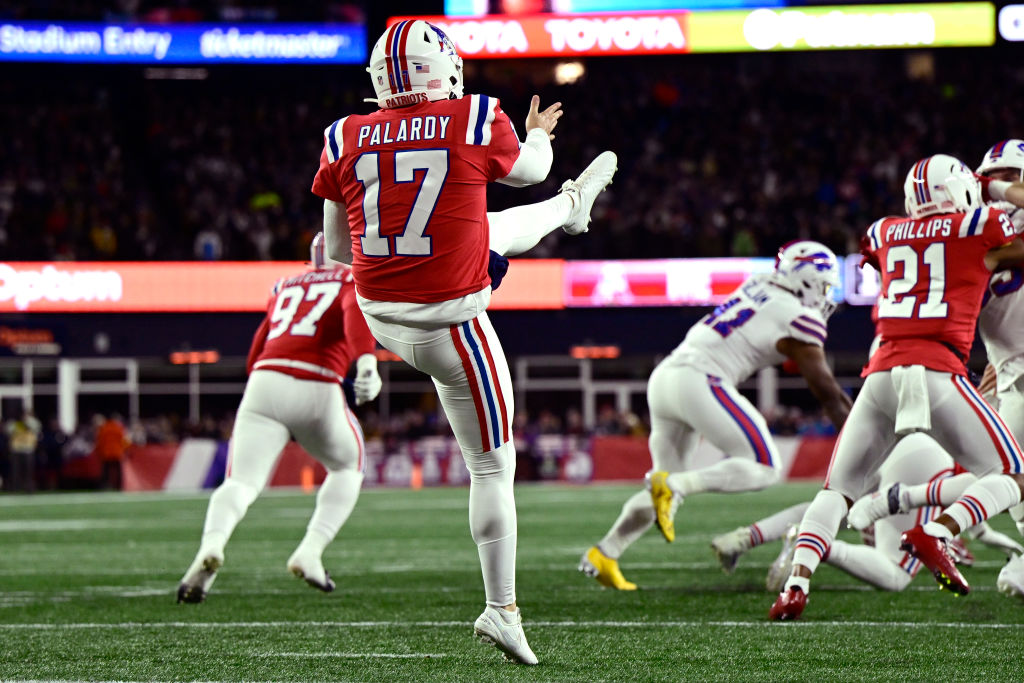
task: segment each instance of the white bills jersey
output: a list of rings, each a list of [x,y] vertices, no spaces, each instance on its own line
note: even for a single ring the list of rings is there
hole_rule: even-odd
[[[997,372],[997,392],[1003,392],[1013,385],[1016,380],[1024,374],[1024,338],[1020,335],[1024,327],[1024,267],[1018,266],[994,273],[988,285],[978,323],[978,329],[985,346],[988,359]],[[1018,235],[1024,233],[1024,210],[1005,202],[993,204],[1007,213]]]
[[[749,278],[722,304],[691,328],[683,341],[666,360],[667,364],[689,365],[731,384],[737,384],[762,368],[782,363],[786,357],[776,349],[776,343],[783,338],[793,338],[801,342],[823,346],[827,335],[826,322],[819,311],[803,305],[795,295],[772,282],[770,274],[758,274]]]

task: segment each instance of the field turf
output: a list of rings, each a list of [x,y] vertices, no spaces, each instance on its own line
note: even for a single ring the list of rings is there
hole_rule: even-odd
[[[708,547],[711,536],[812,496],[816,486],[793,484],[763,492],[730,496],[706,495],[688,499],[676,518],[677,541],[669,546],[654,529],[623,558],[623,571],[642,588],[633,594],[604,590],[575,570],[579,555],[604,533],[632,488],[620,486],[518,486],[520,532],[518,589],[527,635],[542,664],[532,669],[503,662],[498,652],[471,639],[472,623],[484,607],[476,550],[467,531],[467,489],[368,490],[325,558],[339,589],[329,596],[313,590],[284,571],[284,563],[301,535],[315,499],[300,493],[271,493],[257,501],[229,544],[226,564],[204,605],[175,605],[176,584],[196,549],[208,497],[149,494],[79,494],[0,497],[0,680],[175,681],[550,681],[811,680],[1018,681],[1024,678],[1024,606],[994,590],[1002,555],[974,544],[978,565],[966,572],[973,593],[961,599],[937,590],[930,575],[920,574],[905,593],[889,594],[870,589],[828,566],[818,570],[803,622],[772,624],[765,619],[773,597],[764,590],[764,573],[778,550],[772,544],[744,556],[734,576],[723,575]],[[1005,515],[995,526],[1012,531]]]

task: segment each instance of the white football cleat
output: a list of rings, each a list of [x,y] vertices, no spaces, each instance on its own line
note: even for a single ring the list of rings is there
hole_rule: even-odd
[[[848,525],[857,530],[864,530],[879,520],[892,515],[909,511],[909,500],[903,500],[909,496],[905,496],[899,483],[895,483],[885,492],[877,492],[866,495],[857,500],[850,509],[847,517]]]
[[[1010,559],[1000,572],[997,579],[997,587],[999,591],[1009,596],[1024,599],[1024,555],[1017,555]]]
[[[519,663],[529,665],[538,665],[538,660],[528,644],[521,623],[521,616],[518,607],[514,613],[503,609],[487,606],[484,612],[477,619],[474,625],[474,632],[481,642],[493,645],[503,652],[505,659]]]
[[[779,554],[770,567],[766,577],[766,588],[773,593],[781,593],[787,580],[792,572],[792,567],[799,530],[798,526],[794,524],[789,526],[783,538],[783,545]]]
[[[218,549],[201,549],[180,582],[177,594],[177,602],[196,603],[203,602],[216,577],[217,572],[224,562],[223,551]]]
[[[324,592],[331,592],[337,587],[323,566],[321,557],[309,552],[304,552],[300,546],[287,561],[287,570],[299,578],[305,580],[307,584]]]
[[[717,536],[711,541],[711,546],[719,561],[724,572],[729,574],[733,572],[741,555],[748,551],[752,546],[749,527],[744,526]]]
[[[598,155],[575,180],[566,180],[559,191],[569,193],[573,200],[573,206],[569,218],[562,228],[568,235],[577,235],[588,231],[588,225],[590,221],[590,213],[597,196],[611,183],[613,175],[617,169],[617,155],[609,150]]]

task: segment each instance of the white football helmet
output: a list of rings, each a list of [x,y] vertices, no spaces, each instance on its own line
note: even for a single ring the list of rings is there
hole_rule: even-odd
[[[461,98],[463,94],[463,62],[452,41],[439,27],[422,20],[404,20],[390,26],[373,46],[368,69],[377,98],[365,100],[375,102],[383,109],[401,107],[422,102]]]
[[[771,276],[774,282],[795,294],[805,306],[818,309],[826,320],[835,309],[834,292],[840,285],[838,262],[834,253],[823,244],[813,241],[802,240],[789,243],[781,247],[777,255],[775,271]]]
[[[342,263],[329,258],[326,254],[324,233],[320,230],[314,237],[311,243],[310,252],[310,260],[311,264],[315,269],[320,270],[332,269],[344,265]]]
[[[948,155],[938,154],[918,161],[911,169],[906,178],[904,187],[906,212],[914,219],[933,214],[959,212],[964,212],[981,205],[981,190],[979,182],[972,172],[960,160]]]
[[[998,143],[988,150],[976,172],[981,175],[986,175],[993,171],[1005,169],[1012,169],[1019,172],[1018,180],[1024,181],[1024,140],[1018,139],[1009,139]]]

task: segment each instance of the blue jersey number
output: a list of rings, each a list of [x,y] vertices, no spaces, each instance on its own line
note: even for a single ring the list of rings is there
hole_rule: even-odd
[[[754,316],[755,311],[750,308],[739,309],[733,316],[726,318],[722,317],[741,301],[739,298],[733,298],[718,306],[703,323],[711,327],[724,338],[728,336],[735,329],[741,326]]]

